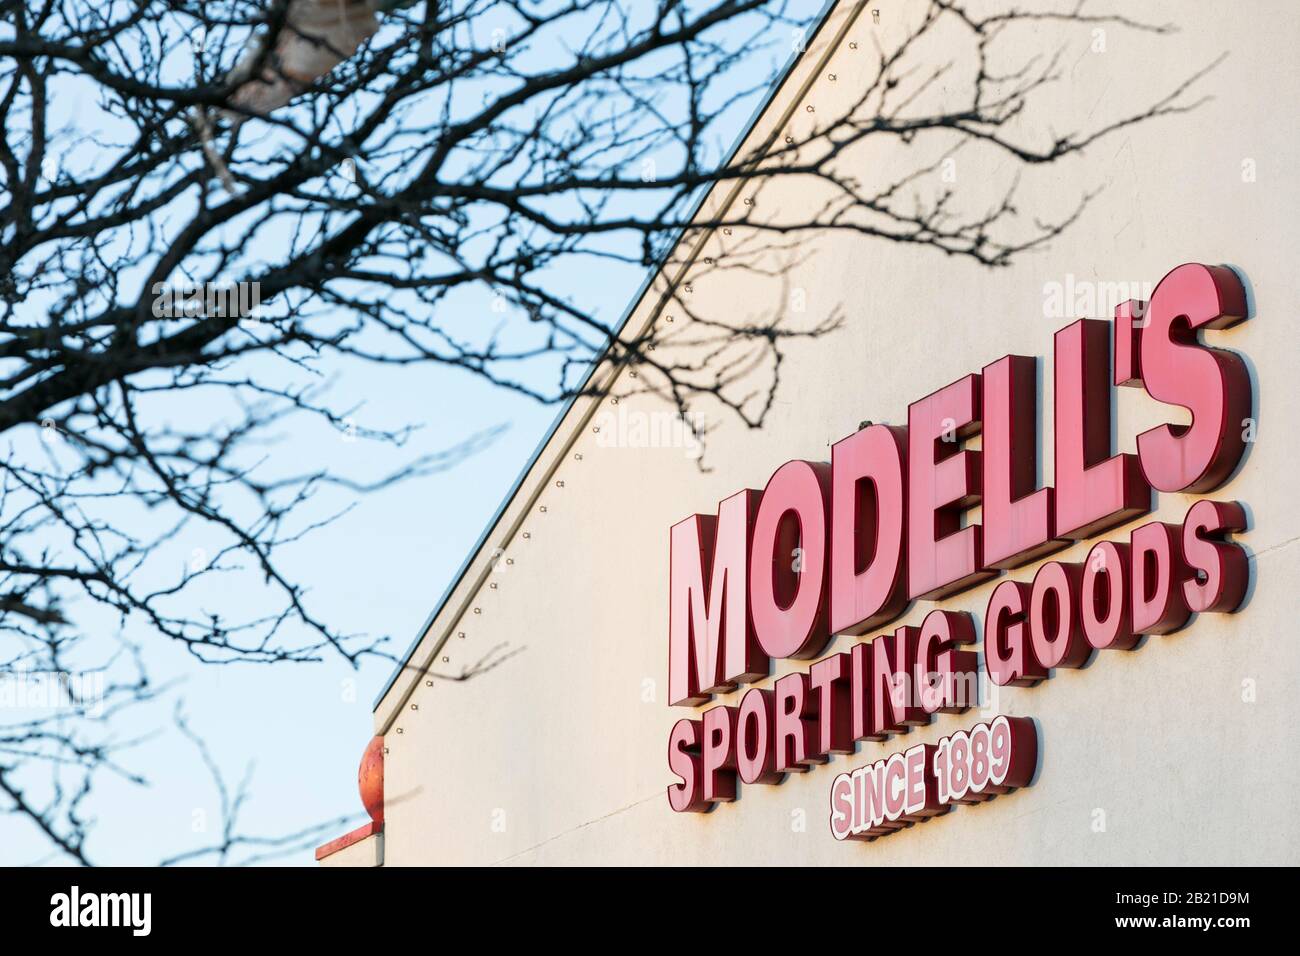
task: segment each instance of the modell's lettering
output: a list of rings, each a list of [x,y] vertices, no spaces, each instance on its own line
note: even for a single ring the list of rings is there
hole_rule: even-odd
[[[1152,511],[1154,491],[1208,493],[1229,479],[1244,455],[1253,389],[1242,357],[1200,342],[1200,330],[1229,328],[1248,314],[1242,279],[1227,267],[1184,264],[1155,286],[1149,302],[1124,301],[1111,322],[1083,318],[1058,331],[1053,340],[1052,485],[1040,482],[1038,359],[1007,355],[907,406],[907,426],[869,423],[831,448],[831,462],[790,461],[776,470],[764,491],[745,490],[721,502],[716,515],[692,515],[670,530],[669,703],[692,707],[770,676],[772,660],[815,660],[835,635],[875,635],[726,705],[673,726],[668,761],[679,782],[668,788],[673,809],[701,811],[736,797],[735,782],[770,784],[855,748],[858,740],[883,740],[977,703],[976,625],[970,615],[936,608],[920,622],[892,627],[914,600],[939,601]],[[1149,520],[1120,541],[1098,541],[1082,563],[1048,560],[1029,581],[1005,580],[991,591],[983,623],[985,668],[994,685],[1028,686],[1086,663],[1094,651],[1133,648],[1143,635],[1173,634],[1199,613],[1232,613],[1245,601],[1251,571],[1245,550],[1229,537],[1247,530],[1247,511],[1236,501],[1193,502],[1180,525]],[[925,769],[946,754],[914,749],[835,779],[832,828],[848,836],[878,836],[930,815]],[[1165,424],[1136,436],[1138,454],[1116,453],[1111,404],[1115,386],[1140,387],[1191,424]]]

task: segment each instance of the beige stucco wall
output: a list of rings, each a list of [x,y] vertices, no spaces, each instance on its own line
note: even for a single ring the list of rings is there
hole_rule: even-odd
[[[1300,570],[1300,486],[1293,426],[1300,414],[1296,213],[1300,206],[1300,143],[1289,115],[1300,87],[1300,8],[1289,2],[1253,3],[1226,13],[1221,4],[1143,3],[1141,16],[1183,27],[1168,38],[1109,29],[1106,53],[1089,53],[1087,31],[1073,33],[1060,85],[1044,92],[1035,114],[1060,131],[1151,102],[1199,66],[1230,54],[1200,87],[1214,98],[1194,111],[1121,131],[1078,157],[1023,175],[1018,203],[1027,215],[1061,216],[1084,190],[1103,190],[1066,235],[996,272],[936,253],[842,234],[805,242],[786,283],[806,291],[808,323],[841,309],[847,323],[831,336],[792,344],[767,427],[752,431],[712,409],[706,473],[680,448],[602,447],[591,425],[613,406],[578,403],[489,541],[512,561],[478,559],[413,658],[452,674],[504,642],[514,654],[497,668],[466,682],[400,679],[375,713],[387,743],[385,865],[526,863],[819,864],[1300,863],[1300,830],[1291,803],[1300,781],[1300,739],[1292,732],[1300,663],[1293,618]],[[776,467],[791,458],[829,459],[829,446],[866,419],[903,424],[908,403],[1008,353],[1050,356],[1052,333],[1072,320],[1042,314],[1046,282],[1153,282],[1184,261],[1233,264],[1245,272],[1256,300],[1253,319],[1212,339],[1245,355],[1255,375],[1259,436],[1238,476],[1211,496],[1248,506],[1254,586],[1248,606],[1236,616],[1203,615],[1174,636],[1150,638],[1133,653],[1106,652],[1033,688],[1002,688],[990,711],[1038,718],[1043,750],[1041,773],[1033,787],[869,844],[836,844],[826,828],[827,794],[836,773],[976,723],[977,714],[950,715],[887,743],[872,743],[775,787],[741,787],[740,799],[705,815],[672,813],[666,801],[668,732],[674,720],[701,712],[666,706],[668,528],[744,487],[762,488]],[[868,70],[870,31],[892,29],[888,4],[880,26],[861,16],[835,51],[824,49],[841,24],[825,29],[767,115],[807,122],[806,101],[824,115],[846,102]],[[721,273],[695,281],[693,308],[767,313],[783,302],[781,281]],[[995,195],[1015,166],[994,151],[961,152],[956,186],[967,196]],[[1132,388],[1117,393],[1119,450],[1134,451],[1134,435],[1177,414]],[[793,184],[765,189],[762,207],[775,213],[815,199]],[[993,581],[945,603],[982,621]],[[878,151],[845,156],[865,176],[904,160]],[[1180,523],[1195,496],[1160,495],[1156,517]],[[656,400],[633,396],[619,402],[623,411],[663,412]],[[1047,23],[1038,32],[1044,49],[1055,47],[1061,32]],[[901,622],[917,625],[932,605],[921,602]],[[634,328],[654,311],[650,296],[633,317]],[[1242,181],[1243,160],[1255,161],[1257,181]],[[1056,556],[1081,561],[1089,541]],[[855,639],[839,637],[826,652],[845,651]],[[777,663],[772,679],[806,663]],[[1050,397],[1051,361],[1039,364]],[[1102,537],[1127,540],[1128,525]],[[1028,582],[1035,564],[1011,574]],[[807,99],[793,96],[811,78]]]

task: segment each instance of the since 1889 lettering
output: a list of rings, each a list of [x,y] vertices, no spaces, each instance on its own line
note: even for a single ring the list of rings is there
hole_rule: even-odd
[[[943,738],[936,745],[921,744],[835,777],[830,794],[830,829],[836,840],[855,839],[871,840],[948,811],[954,804],[981,802],[1030,784],[1037,766],[1038,744],[1036,726],[1029,718],[1002,716]]]

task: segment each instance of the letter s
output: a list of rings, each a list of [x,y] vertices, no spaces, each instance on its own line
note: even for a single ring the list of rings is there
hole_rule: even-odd
[[[1193,419],[1190,425],[1163,425],[1140,434],[1136,440],[1142,470],[1149,484],[1163,492],[1209,492],[1229,478],[1245,450],[1241,424],[1251,411],[1251,381],[1245,362],[1235,353],[1203,345],[1198,338],[1199,328],[1225,329],[1246,319],[1246,295],[1240,278],[1230,268],[1191,263],[1176,267],[1157,285],[1147,309],[1147,323],[1141,334],[1141,371],[1146,390],[1155,400],[1188,408]]]

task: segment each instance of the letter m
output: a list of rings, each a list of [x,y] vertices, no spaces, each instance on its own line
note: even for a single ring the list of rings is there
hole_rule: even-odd
[[[695,706],[708,700],[712,694],[733,690],[738,683],[751,681],[768,673],[768,660],[758,645],[748,607],[748,581],[752,532],[761,493],[747,489],[720,502],[717,517],[697,514],[674,525],[670,533],[669,658],[669,704],[676,706]]]
[[[102,925],[118,927],[130,925],[132,911],[132,898],[128,893],[112,894],[101,894]]]

